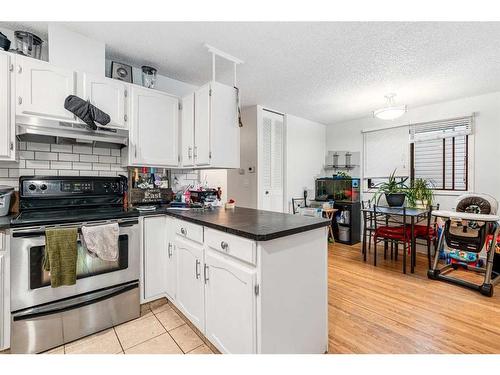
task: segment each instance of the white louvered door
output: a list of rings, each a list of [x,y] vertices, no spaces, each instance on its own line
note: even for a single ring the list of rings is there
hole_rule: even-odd
[[[259,144],[260,144],[261,162],[260,168],[259,205],[260,209],[278,212],[283,212],[284,206],[283,200],[284,198],[284,173],[283,169],[284,165],[284,119],[283,115],[263,110]]]

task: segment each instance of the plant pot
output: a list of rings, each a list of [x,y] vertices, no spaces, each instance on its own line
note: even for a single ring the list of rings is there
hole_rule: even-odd
[[[391,207],[402,207],[404,204],[406,196],[404,193],[385,193],[385,197],[388,205]]]

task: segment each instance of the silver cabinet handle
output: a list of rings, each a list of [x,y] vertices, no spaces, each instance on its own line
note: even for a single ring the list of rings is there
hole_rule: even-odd
[[[195,273],[196,279],[199,279],[200,277],[200,272],[199,268],[200,262],[197,258],[196,260],[195,267]]]
[[[168,246],[168,257],[171,258],[172,256],[172,245],[169,241]]]
[[[197,146],[194,146],[193,153],[194,158],[196,159],[197,157]]]
[[[187,235],[187,230],[185,228],[181,228],[181,234],[185,235],[183,236]]]
[[[22,67],[20,64],[18,67],[18,73],[22,73]]]
[[[18,104],[21,105],[22,103],[22,97],[18,97]]]
[[[208,272],[209,266],[205,264],[204,269],[204,279],[205,285],[209,279],[208,274]]]
[[[227,252],[228,250],[228,243],[224,241],[222,241],[221,244],[220,243],[222,249]]]
[[[191,159],[192,159],[192,147],[190,147],[192,146],[188,147],[188,158]]]

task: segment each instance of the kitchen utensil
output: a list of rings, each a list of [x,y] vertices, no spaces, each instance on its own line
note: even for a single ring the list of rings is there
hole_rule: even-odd
[[[41,52],[42,48],[43,40],[34,34],[26,31],[14,31],[16,51],[26,56],[32,57],[37,59],[41,59]]]
[[[155,68],[148,66],[143,66],[141,67],[142,71],[142,83],[144,87],[150,88],[154,88],[156,81],[156,77],[157,71]]]

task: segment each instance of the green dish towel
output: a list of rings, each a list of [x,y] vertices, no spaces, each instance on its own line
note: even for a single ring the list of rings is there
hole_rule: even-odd
[[[64,285],[73,285],[76,283],[77,249],[77,239],[78,233],[77,228],[64,228],[62,229],[47,229],[45,233],[46,238],[45,255],[43,262],[43,266],[44,270],[49,271],[51,280],[51,287],[55,288]]]

